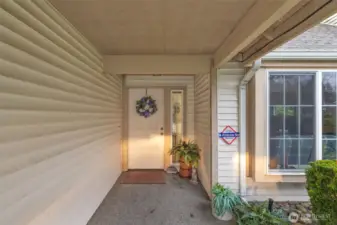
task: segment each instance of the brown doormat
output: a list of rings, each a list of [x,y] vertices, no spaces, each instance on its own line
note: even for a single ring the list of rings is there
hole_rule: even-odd
[[[164,171],[162,170],[132,170],[130,171],[124,172],[121,177],[121,179],[120,183],[123,184],[165,184],[166,182],[166,175]]]

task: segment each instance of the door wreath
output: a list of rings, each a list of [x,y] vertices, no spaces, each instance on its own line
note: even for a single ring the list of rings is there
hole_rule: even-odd
[[[136,102],[136,111],[139,115],[144,117],[147,118],[157,112],[158,108],[157,110],[156,100],[155,100],[150,96],[145,96]]]

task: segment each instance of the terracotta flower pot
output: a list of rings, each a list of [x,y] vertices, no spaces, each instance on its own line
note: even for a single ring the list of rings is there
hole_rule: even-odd
[[[180,162],[180,166],[179,175],[184,178],[188,178],[191,177],[192,168],[191,165],[187,165],[185,162],[184,158],[182,156],[179,161]]]
[[[270,160],[270,164],[269,165],[270,167],[268,168],[272,169],[276,169],[278,164],[277,159],[275,158],[271,159]]]

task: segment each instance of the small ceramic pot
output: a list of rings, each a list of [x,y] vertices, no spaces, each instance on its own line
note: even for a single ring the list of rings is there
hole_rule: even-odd
[[[225,221],[229,221],[233,219],[233,214],[231,212],[227,212],[222,216],[217,216],[215,213],[214,209],[212,209],[212,213],[214,217],[215,217],[219,220]]]

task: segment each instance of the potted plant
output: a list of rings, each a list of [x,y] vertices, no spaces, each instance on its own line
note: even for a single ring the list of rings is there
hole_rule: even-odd
[[[221,220],[230,221],[233,217],[233,211],[236,206],[242,204],[241,198],[237,195],[230,189],[226,188],[222,185],[218,183],[213,186],[212,191],[213,196],[212,203],[212,210],[215,217]]]
[[[179,174],[182,177],[186,178],[191,176],[192,171],[192,167],[196,168],[197,165],[200,158],[200,149],[198,145],[193,141],[181,141],[170,150],[170,154],[178,156],[180,160],[179,161],[180,165]]]
[[[185,163],[186,161],[189,166],[190,164],[192,169],[191,178],[191,183],[196,184],[198,183],[197,170],[198,164],[199,166],[200,155],[200,151],[197,145],[196,151],[191,151],[190,154],[187,155],[185,159]]]

